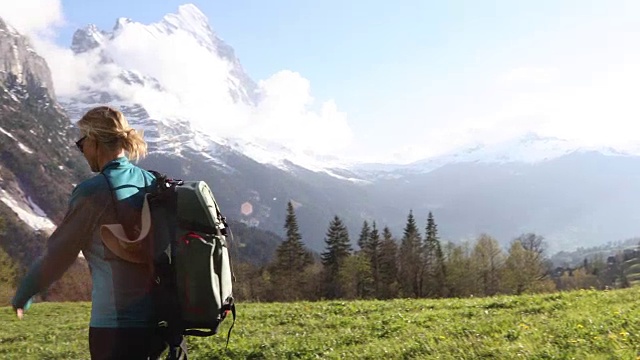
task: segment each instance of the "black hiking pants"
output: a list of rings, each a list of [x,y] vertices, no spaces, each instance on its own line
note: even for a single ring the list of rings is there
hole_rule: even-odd
[[[156,332],[155,330],[142,328],[102,328],[90,327],[89,332],[89,343],[91,360],[158,360],[168,346]],[[186,343],[184,339],[175,360],[187,360]]]

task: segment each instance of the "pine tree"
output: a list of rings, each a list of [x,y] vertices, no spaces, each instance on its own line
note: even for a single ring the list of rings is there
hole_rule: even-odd
[[[292,203],[288,201],[286,220],[285,218],[286,239],[280,244],[276,250],[276,256],[272,271],[274,274],[274,285],[279,289],[284,289],[283,294],[284,299],[291,300],[302,299],[301,289],[304,288],[303,284],[305,280],[303,275],[305,268],[313,263],[313,259],[309,251],[305,248],[300,234],[294,209]]]
[[[421,259],[422,241],[412,211],[410,211],[407,219],[407,223],[404,229],[403,236],[401,241],[399,259],[399,276],[401,288],[404,296],[409,296],[418,297],[422,296],[422,280],[421,272],[422,268],[421,263]]]
[[[397,295],[398,286],[397,279],[398,274],[397,261],[398,246],[391,233],[390,229],[386,225],[383,230],[382,240],[380,245],[379,268],[379,276],[380,286],[379,297],[384,299],[395,298]]]
[[[364,251],[367,245],[368,239],[369,241],[370,228],[368,222],[365,220],[361,229],[360,235],[357,243],[359,247],[360,251]]]
[[[432,212],[429,212],[428,214],[423,253],[423,261],[425,281],[425,287],[424,292],[426,296],[433,297],[441,297],[445,296],[445,286],[446,276],[442,248],[438,236],[437,226],[435,223]]]
[[[369,223],[365,220],[362,226],[358,240],[358,245],[360,249],[359,255],[363,257],[368,264],[371,283],[362,282],[363,297],[378,296],[379,282],[379,273],[380,239],[380,234],[376,226],[376,221],[369,227]]]
[[[374,221],[370,232],[368,242],[366,247],[366,251],[369,260],[373,282],[373,293],[377,298],[379,293],[380,279],[379,265],[380,261],[380,236],[375,221]]]
[[[340,218],[336,215],[330,223],[325,239],[326,251],[322,253],[322,264],[324,268],[324,284],[325,294],[327,298],[339,298],[344,296],[344,284],[340,281],[339,276],[340,272],[343,267],[346,260],[350,255],[352,250],[347,229]]]
[[[370,251],[369,242],[370,244],[371,227],[366,219],[363,223],[359,237],[357,242],[359,249],[354,255],[358,257],[356,262],[358,271],[356,278],[357,289],[356,290],[357,298],[369,298],[374,295],[374,282]]]

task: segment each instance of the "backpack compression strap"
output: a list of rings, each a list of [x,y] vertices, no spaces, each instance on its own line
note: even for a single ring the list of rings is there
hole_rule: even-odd
[[[233,321],[229,330],[228,333],[225,349],[229,346],[228,345],[230,337],[231,332],[235,323],[236,317],[236,313],[235,304],[233,303],[231,303],[229,307],[230,307],[230,310],[226,310],[227,312],[230,311],[232,312],[233,320]]]
[[[224,305],[223,310],[225,317],[230,311],[233,317],[233,321],[228,331],[226,345],[228,347],[230,336],[236,320],[236,312],[235,303]],[[215,334],[214,330],[207,331],[195,329],[186,329],[183,333],[184,335],[189,336],[207,337]]]

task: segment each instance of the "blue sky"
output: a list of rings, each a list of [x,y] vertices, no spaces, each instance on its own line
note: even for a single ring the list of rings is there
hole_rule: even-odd
[[[248,73],[256,79],[264,79],[282,68],[297,71],[310,80],[315,94],[320,98],[333,98],[350,113],[361,108],[371,108],[382,101],[402,104],[404,96],[409,100],[432,87],[439,87],[464,71],[480,65],[497,67],[501,64],[486,64],[497,60],[491,53],[501,51],[520,38],[532,36],[537,32],[571,25],[563,25],[575,11],[588,13],[588,9],[569,5],[583,2],[564,2],[565,6],[557,7],[558,1],[515,2],[511,1],[440,1],[408,0],[397,2],[375,0],[369,1],[297,1],[293,0],[263,1],[191,1],[206,14],[218,35],[234,47]],[[107,2],[76,0],[62,0],[64,14],[68,24],[58,33],[58,44],[68,46],[76,28],[93,23],[106,30],[112,29],[117,17],[128,17],[143,23],[159,21],[165,13],[173,12],[185,1],[117,0]],[[389,93],[405,93],[390,100]]]
[[[478,138],[499,139],[528,131],[568,138],[588,144],[619,144],[626,146],[637,141],[628,135],[632,128],[629,119],[640,113],[622,96],[636,90],[632,82],[638,72],[634,64],[640,52],[630,44],[639,40],[640,28],[637,22],[640,7],[636,1],[550,1],[431,1],[423,0],[385,1],[289,0],[267,1],[190,1],[205,13],[217,34],[233,47],[249,75],[258,81],[284,69],[295,71],[310,81],[312,95],[319,100],[333,99],[340,110],[345,112],[358,144],[352,151],[410,158],[418,158],[450,150]],[[61,46],[67,47],[76,28],[92,23],[110,31],[118,17],[127,17],[142,23],[156,22],[185,2],[169,0],[102,1],[60,0],[65,25],[56,28],[55,41]],[[601,142],[603,128],[611,128],[601,116],[616,107],[620,131],[606,134]],[[610,87],[621,91],[621,96],[611,94]],[[26,0],[52,3],[59,0]],[[588,108],[589,104],[602,104],[595,108]],[[564,96],[568,102],[557,101]],[[600,115],[589,119],[589,114]]]

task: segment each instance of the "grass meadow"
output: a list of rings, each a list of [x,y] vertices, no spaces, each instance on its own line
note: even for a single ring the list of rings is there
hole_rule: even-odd
[[[219,334],[208,338],[189,338],[190,359],[640,359],[640,286],[626,289],[607,291],[584,290],[550,294],[461,299],[406,299],[363,301],[335,301],[280,303],[241,303],[237,304],[238,316],[227,350],[225,348],[226,334],[231,321],[226,319]],[[89,359],[87,339],[90,303],[36,303],[20,322],[9,308],[0,308],[0,359]]]

